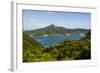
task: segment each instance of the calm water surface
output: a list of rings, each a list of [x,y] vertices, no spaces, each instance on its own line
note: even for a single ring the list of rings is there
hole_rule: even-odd
[[[55,36],[57,35],[53,36],[36,36],[32,37],[34,38],[39,42],[45,46],[50,46],[63,41],[66,39],[80,39],[81,38],[80,34],[70,34],[72,35],[67,35]]]

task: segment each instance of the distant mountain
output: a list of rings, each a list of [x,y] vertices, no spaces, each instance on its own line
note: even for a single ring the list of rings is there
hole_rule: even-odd
[[[71,29],[63,27],[57,26],[56,26],[53,24],[50,25],[46,27],[34,30],[33,30],[28,31],[30,30],[24,32],[27,32],[28,34],[39,35],[64,35],[72,33],[86,33],[90,30],[86,29]]]

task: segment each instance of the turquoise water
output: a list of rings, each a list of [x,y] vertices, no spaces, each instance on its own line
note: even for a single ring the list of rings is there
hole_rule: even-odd
[[[43,45],[46,46],[50,46],[63,41],[66,39],[80,39],[81,38],[80,34],[73,34],[69,35],[65,35],[55,36],[57,35],[53,36],[36,36],[32,37],[34,38]]]

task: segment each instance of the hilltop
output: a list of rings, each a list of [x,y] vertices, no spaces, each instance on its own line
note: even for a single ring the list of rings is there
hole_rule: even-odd
[[[34,30],[29,30],[24,32],[27,32],[28,34],[39,35],[64,35],[72,33],[86,33],[90,30],[88,29],[71,29],[59,26],[54,26],[56,25],[52,24],[48,26],[47,27],[41,28]]]

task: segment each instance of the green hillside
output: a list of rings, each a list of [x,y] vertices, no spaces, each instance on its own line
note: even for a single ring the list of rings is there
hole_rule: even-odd
[[[45,52],[51,53],[49,54],[54,57],[57,61],[72,60],[77,60],[86,59],[90,59],[91,57],[91,41],[87,39],[85,40],[65,40],[65,41],[53,46],[47,47],[48,48],[44,49],[44,53]]]
[[[79,40],[65,40],[62,42],[60,42],[52,46],[44,47],[38,42],[34,39],[32,38],[24,32],[23,35],[23,62],[40,62],[53,61],[57,61],[72,60],[79,60],[84,59],[82,60],[87,59],[91,59],[91,44],[90,35],[91,37],[90,33],[91,35],[90,31],[85,35],[87,36]]]
[[[86,35],[85,39],[86,38],[87,39],[91,39],[91,31],[89,31]]]
[[[26,49],[30,49],[34,50],[35,49],[40,49],[44,47],[38,42],[34,39],[32,38],[28,35],[26,35],[28,34],[24,32],[23,35],[23,48]]]
[[[44,47],[38,42],[34,39],[30,37],[29,38],[29,34],[28,36],[24,31],[23,36],[23,62],[36,62],[45,61],[49,61],[53,60],[51,61],[56,60],[48,53],[44,53],[43,50],[44,52]]]
[[[90,31],[88,32],[87,32],[85,37],[81,39],[83,40],[87,39],[91,39],[91,31]]]
[[[52,24],[46,27],[34,30],[24,31],[28,33],[28,34],[39,35],[57,35],[55,34],[60,35],[66,35],[68,32],[68,34],[71,33],[86,33],[90,30],[86,29],[69,29],[64,27],[58,26],[54,26],[56,25]]]
[[[40,55],[43,49],[43,46],[34,39],[30,37],[25,33],[23,33],[23,62],[28,62],[26,61],[30,62],[35,58],[30,58],[36,55]]]

